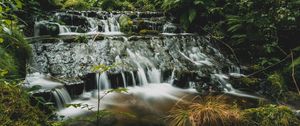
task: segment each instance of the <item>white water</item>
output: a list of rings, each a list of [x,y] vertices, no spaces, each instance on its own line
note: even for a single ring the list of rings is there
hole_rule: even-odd
[[[155,104],[164,104],[165,100],[170,100],[175,102],[179,100],[184,96],[187,94],[190,94],[197,93],[196,90],[184,89],[177,88],[172,86],[172,85],[165,83],[161,83],[157,84],[153,83],[153,84],[146,85],[144,86],[128,87],[128,93],[121,93],[123,94],[115,93],[111,93],[105,96],[101,101],[101,105],[100,109],[104,109],[108,106],[123,107],[130,106],[141,106],[151,110],[151,111],[155,111],[154,103]],[[87,92],[84,94],[82,94],[86,97],[83,99],[74,100],[71,104],[86,104],[90,107],[94,107],[93,109],[89,110],[87,110],[87,108],[83,108],[85,109],[71,107],[63,109],[57,112],[58,115],[62,115],[66,116],[65,120],[66,119],[73,117],[74,117],[93,111],[98,111],[96,110],[97,102],[97,98],[93,96],[93,92]],[[101,91],[99,96],[103,96],[105,91]],[[90,99],[85,99],[88,98]]]
[[[231,84],[226,81],[230,78],[226,75],[222,74],[214,74],[214,75],[219,82],[221,84],[225,86],[225,93],[231,94],[236,96],[245,97],[257,99],[261,99],[262,98],[249,94],[248,94],[244,92],[234,89]]]
[[[96,76],[96,80],[97,86],[100,90],[104,90],[112,88],[111,87],[111,85],[107,75],[107,72],[102,73],[99,77],[99,75],[100,73],[95,74]]]
[[[124,83],[123,87],[126,88],[127,86],[126,78],[124,72],[122,70],[121,74],[123,81],[123,85]]]
[[[72,100],[69,94],[66,89],[62,87],[63,88],[56,88],[51,92],[53,95],[55,99],[58,109],[63,109],[65,104],[68,104],[72,102]]]
[[[130,72],[132,79],[133,85],[135,88],[136,84],[137,86],[134,74],[131,70]]]

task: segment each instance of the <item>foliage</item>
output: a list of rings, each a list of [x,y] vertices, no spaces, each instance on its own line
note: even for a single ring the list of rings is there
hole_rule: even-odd
[[[245,118],[249,121],[247,122],[249,126],[296,126],[300,125],[300,123],[296,116],[293,113],[289,108],[285,106],[267,105],[267,106],[256,108],[248,109],[244,111],[245,113]]]
[[[284,80],[281,74],[277,73],[274,73],[270,75],[267,79],[267,83],[265,87],[267,88],[265,92],[266,94],[267,95],[273,99],[277,99],[284,100],[286,92],[287,92],[286,86],[284,84]]]
[[[3,78],[9,74],[12,75],[17,73],[17,64],[16,66],[15,61],[12,56],[5,51],[1,46],[0,49],[0,58],[1,56],[0,65],[0,78]]]
[[[126,16],[127,15],[124,15],[120,16],[119,20],[121,31],[127,33],[131,32],[131,28],[133,24],[133,22],[130,17]]]
[[[235,105],[233,106],[225,103],[223,98],[221,97],[213,97],[209,96],[205,98],[191,103],[178,103],[170,110],[170,114],[166,117],[170,122],[170,126],[185,126],[189,125],[196,126],[208,126],[206,125],[215,126],[225,126],[229,125],[234,126],[241,125],[242,120],[243,122],[243,117],[239,109]]]
[[[88,4],[89,3],[83,0],[68,0],[63,4],[63,8],[66,9],[71,9],[82,10],[86,10],[90,8],[90,5]]]
[[[76,36],[75,41],[75,42],[82,43],[88,43],[89,40],[87,36],[85,35],[79,35],[81,36]]]
[[[26,70],[25,65],[28,58],[30,57],[31,49],[20,30],[17,26],[17,23],[18,19],[15,15],[11,14],[13,12],[19,9],[23,6],[22,2],[18,0],[13,0],[15,1],[8,1],[4,3],[0,7],[0,24],[1,22],[0,31],[0,45],[1,55],[3,55],[3,61],[1,63],[0,69],[9,71],[9,77],[12,78],[16,78],[24,76]],[[3,66],[6,65],[8,66]]]
[[[25,92],[23,90],[20,85],[15,84],[11,84],[3,81],[0,81],[0,103],[1,101],[0,108],[0,121],[1,125],[13,126],[17,126],[34,125],[34,126],[47,125],[47,116],[36,107],[31,105],[29,101],[29,95]]]
[[[98,5],[104,10],[110,11],[115,10],[132,11],[138,10],[141,11],[155,11],[155,10],[160,8],[160,6],[161,0],[97,0],[99,1],[94,4]]]

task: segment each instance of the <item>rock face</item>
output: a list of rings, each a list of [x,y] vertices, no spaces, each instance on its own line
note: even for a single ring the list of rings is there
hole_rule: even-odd
[[[74,98],[74,95],[79,97],[83,92],[98,89],[103,90],[117,87],[142,86],[155,83],[169,83],[182,88],[196,88],[198,92],[205,93],[227,91],[235,91],[227,81],[230,73],[239,73],[239,69],[219,52],[214,43],[207,37],[189,33],[182,33],[182,29],[167,18],[161,12],[114,12],[110,13],[102,11],[65,11],[63,12],[55,12],[50,20],[45,20],[36,22],[35,33],[36,38],[32,39],[33,57],[30,66],[30,73],[40,72],[39,73],[49,74],[64,84],[64,89],[53,89],[54,94],[59,99],[65,99],[62,101],[56,100],[56,104],[63,106],[63,104],[69,102],[69,97]],[[100,74],[92,71],[92,67],[102,64],[109,66],[115,64],[109,71]],[[67,97],[68,93],[72,95]]]

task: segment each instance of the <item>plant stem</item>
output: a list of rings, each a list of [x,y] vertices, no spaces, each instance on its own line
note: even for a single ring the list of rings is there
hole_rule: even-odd
[[[294,62],[293,53],[291,49],[291,53],[292,67],[292,78],[294,83],[299,95],[300,95],[300,91],[295,77],[295,69]]]

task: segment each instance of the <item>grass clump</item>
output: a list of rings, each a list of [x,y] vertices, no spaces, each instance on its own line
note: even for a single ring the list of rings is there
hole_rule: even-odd
[[[248,109],[244,111],[244,115],[246,120],[247,120],[247,125],[250,126],[299,126],[300,124],[299,120],[297,118],[294,114],[289,108],[285,106],[267,105],[267,106],[256,108]]]
[[[242,124],[243,120],[243,116],[239,108],[235,105],[226,104],[224,98],[222,97],[213,97],[209,96],[191,103],[187,102],[189,103],[184,102],[178,103],[170,110],[169,116],[167,116],[170,126],[238,126]]]

